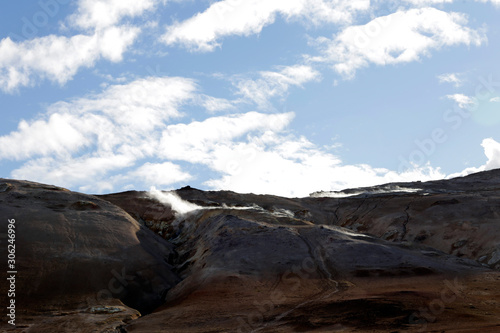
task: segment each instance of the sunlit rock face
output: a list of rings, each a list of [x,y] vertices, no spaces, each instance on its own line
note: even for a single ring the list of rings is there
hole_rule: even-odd
[[[52,186],[4,179],[0,180],[0,210],[3,216],[16,219],[18,254],[18,323],[35,332],[71,331],[92,332],[313,332],[358,331],[372,332],[448,330],[458,328],[494,329],[500,322],[500,219],[497,211],[500,206],[500,172],[491,171],[462,178],[424,183],[398,183],[369,188],[346,190],[341,193],[319,192],[306,198],[287,198],[220,191],[203,191],[188,187],[175,191],[127,192],[98,196],[80,194]],[[2,284],[2,296],[7,291]]]

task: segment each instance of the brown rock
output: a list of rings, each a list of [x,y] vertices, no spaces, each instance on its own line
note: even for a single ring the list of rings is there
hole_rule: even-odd
[[[459,328],[463,331],[496,332],[500,324],[500,266],[499,204],[500,172],[493,171],[457,179],[425,183],[402,183],[344,191],[357,196],[345,198],[315,197],[297,199],[219,191],[206,192],[187,187],[177,191],[178,195],[202,208],[183,215],[149,197],[147,193],[134,191],[100,196],[84,195],[53,186],[13,180],[0,180],[0,211],[2,216],[16,220],[17,316],[18,327],[1,326],[0,330],[20,332],[339,332],[453,331]],[[2,283],[0,292],[4,298],[8,287]],[[1,245],[5,250],[7,237],[1,237]]]
[[[99,198],[68,191],[60,188],[28,182],[1,179],[0,187],[10,189],[0,193],[0,210],[2,218],[2,232],[6,232],[7,219],[15,219],[16,271],[16,303],[18,323],[34,321],[31,325],[37,326],[43,317],[52,322],[56,316],[58,322],[75,321],[81,325],[95,315],[87,310],[93,307],[123,307],[124,311],[114,314],[110,324],[102,324],[103,328],[121,323],[117,318],[137,317],[137,310],[147,313],[163,303],[164,294],[180,280],[164,261],[173,253],[172,245],[157,236],[130,217],[125,211]],[[7,258],[7,237],[1,237],[2,258]],[[7,283],[1,283],[2,304],[7,304]]]

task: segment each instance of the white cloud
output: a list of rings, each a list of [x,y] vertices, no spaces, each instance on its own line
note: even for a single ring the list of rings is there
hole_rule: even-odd
[[[497,6],[500,6],[500,0],[475,0],[477,1],[485,3],[491,2],[493,4]]]
[[[127,150],[131,153],[139,154],[150,151],[146,143],[149,133],[153,132],[155,128],[162,128],[166,120],[181,116],[178,107],[183,103],[192,98],[195,88],[194,81],[182,78],[149,78],[135,81],[128,84],[111,86],[100,94],[67,102],[60,102],[52,105],[48,108],[49,112],[44,118],[30,122],[21,121],[18,130],[0,138],[0,158],[16,159],[20,160],[35,156],[62,155],[70,155],[85,147],[92,145],[97,145],[99,151],[111,151],[118,147],[123,151]],[[142,151],[135,151],[140,147]]]
[[[111,172],[133,166],[134,162],[133,156],[120,154],[106,153],[101,154],[94,154],[75,157],[60,158],[54,157],[45,157],[30,160],[18,169],[12,171],[11,176],[17,179],[27,179],[44,183],[53,184],[66,187],[72,187],[77,186],[80,191],[90,190],[100,192],[113,190],[114,184],[105,176]]]
[[[12,92],[20,87],[34,86],[39,80],[49,80],[61,85],[72,79],[81,68],[89,68],[94,66],[96,62],[102,59],[114,62],[122,62],[124,53],[128,51],[142,30],[132,25],[120,24],[121,20],[127,17],[131,18],[142,15],[145,11],[153,9],[157,4],[167,0],[79,0],[76,12],[67,19],[71,26],[85,30],[87,33],[70,36],[51,35],[18,42],[14,42],[8,37],[0,40],[0,90],[7,92]]]
[[[178,108],[194,99],[196,86],[193,81],[185,78],[143,78],[127,84],[111,86],[100,94],[65,102],[55,103],[49,107],[45,116],[40,119],[28,122],[21,121],[17,130],[0,138],[0,159],[28,160],[24,165],[12,172],[12,177],[29,179],[69,186],[83,186],[87,183],[92,188],[107,189],[114,187],[114,182],[128,180],[124,178],[109,179],[107,175],[113,171],[125,172],[124,168],[129,168],[142,159],[153,156],[156,152],[162,131],[169,120],[183,116]],[[188,175],[167,164],[159,165],[146,165],[136,171],[135,175],[144,176],[146,171],[170,170],[183,181]],[[167,182],[169,178],[166,174],[161,183]],[[151,181],[151,178],[145,177],[142,181]]]
[[[10,93],[21,86],[32,86],[40,79],[45,79],[62,84],[73,78],[79,69],[83,67],[92,67],[99,59],[105,59],[114,62],[118,62],[122,60],[123,55],[133,43],[139,32],[138,28],[122,26],[124,27],[112,27],[92,35],[77,35],[70,37],[52,35],[21,42],[13,42],[9,37],[0,41],[0,89]]]
[[[447,95],[446,97],[456,102],[460,108],[467,108],[473,106],[475,102],[474,101],[472,98],[463,94],[454,94],[452,95]]]
[[[192,50],[199,51],[212,51],[221,44],[220,39],[230,35],[247,36],[260,33],[264,26],[274,23],[277,15],[281,14],[285,19],[302,19],[313,24],[318,24],[322,22],[345,23],[351,22],[356,12],[370,9],[370,0],[236,0],[222,0],[214,3],[205,11],[196,15],[185,21],[171,25],[162,37],[162,41],[168,45],[180,44]]]
[[[493,98],[492,98],[488,101],[493,102],[500,102],[500,97],[495,97]]]
[[[222,173],[221,177],[208,180],[205,184],[215,189],[227,189],[246,193],[250,192],[263,194],[268,193],[290,197],[302,197],[319,190],[339,190],[347,188],[372,185],[396,181],[440,179],[444,176],[439,170],[428,167],[412,170],[401,174],[385,169],[374,168],[368,165],[346,165],[336,156],[321,150],[305,138],[297,138],[290,136],[275,135],[274,133],[267,133],[261,137],[252,137],[245,143],[240,143],[217,148],[212,155],[212,168]]]
[[[447,178],[451,178],[464,176],[475,173],[483,171],[491,170],[500,168],[500,143],[496,141],[492,138],[488,138],[483,140],[481,145],[487,158],[487,160],[485,164],[479,167],[473,167],[467,168],[461,172],[449,175]]]
[[[452,3],[456,1],[452,0],[404,0],[404,2],[419,6],[423,6],[430,5]],[[474,0],[477,2],[481,2],[486,3],[490,2],[495,5],[500,5],[500,0]]]
[[[440,83],[450,83],[454,85],[455,87],[459,87],[463,84],[464,80],[462,79],[460,74],[456,73],[445,73],[447,74],[442,74],[437,77]]]
[[[116,25],[125,17],[133,17],[141,15],[146,11],[154,8],[159,1],[157,0],[79,0],[77,11],[68,18],[70,24],[83,29],[101,29]]]
[[[311,60],[328,62],[333,64],[333,68],[340,74],[346,78],[352,78],[358,69],[369,66],[370,64],[385,65],[410,62],[420,60],[422,56],[430,56],[431,50],[438,50],[445,46],[449,46],[462,44],[467,45],[479,45],[485,41],[486,37],[480,33],[467,27],[467,19],[464,14],[444,12],[434,8],[422,8],[396,12],[384,17],[379,17],[362,26],[351,26],[345,29],[332,40],[322,38],[317,41],[324,47],[322,56],[311,58]]]
[[[487,161],[484,167],[485,170],[490,170],[500,168],[500,143],[491,138],[486,138],[488,139],[484,139],[482,143],[482,147],[484,148],[485,154],[488,160]]]
[[[0,137],[0,158],[5,158],[21,160],[35,155],[44,156],[51,154],[62,155],[66,155],[70,152],[84,147],[90,143],[88,139],[83,135],[81,131],[74,126],[75,122],[75,118],[68,114],[53,114],[46,120],[37,120],[30,123],[23,120],[18,124],[18,131],[13,132],[8,135]]]
[[[298,137],[288,132],[288,128],[294,117],[294,113],[268,114],[254,112],[214,117],[188,123],[171,124],[172,120],[182,116],[179,108],[186,104],[199,103],[195,82],[182,78],[148,78],[121,85],[110,86],[100,94],[51,105],[42,119],[21,122],[17,131],[0,138],[0,158],[19,159],[25,163],[11,173],[11,177],[55,184],[93,193],[111,192],[119,188],[147,188],[151,186],[168,186],[193,179],[192,175],[174,162],[179,161],[208,169],[211,175],[209,179],[203,179],[205,185],[215,189],[227,189],[243,192],[268,193],[289,196],[305,196],[317,190],[339,190],[345,188],[394,181],[435,179],[443,176],[439,171],[428,166],[401,174],[385,169],[379,169],[366,165],[344,165],[340,158],[317,146],[304,137]]]
[[[210,113],[214,113],[218,111],[223,111],[228,110],[236,108],[235,107],[234,103],[226,99],[220,98],[216,98],[211,96],[205,95],[204,95],[200,97],[200,105],[201,105]]]
[[[141,179],[145,187],[158,186],[167,186],[175,183],[188,181],[193,178],[190,174],[181,170],[180,166],[174,164],[170,162],[156,163],[149,163],[149,162],[128,174],[127,177],[130,181],[134,181],[134,179]]]
[[[432,4],[451,3],[453,3],[454,0],[404,0],[404,2],[410,3],[416,5],[420,5],[420,6]]]
[[[143,79],[139,79],[130,83],[121,85],[113,85],[106,89],[103,93],[85,98],[77,99],[69,103],[57,103],[51,106],[49,110],[54,113],[59,112],[75,113],[83,115],[93,112],[98,114],[102,113],[115,123],[132,133],[142,133],[146,136],[148,131],[152,131],[157,126],[161,127],[164,121],[181,116],[178,108],[181,104],[195,96],[196,85],[193,80],[179,77],[151,77]]]
[[[48,157],[31,160],[21,167],[12,172],[12,177],[19,179],[27,179],[49,184],[55,184],[67,187],[77,186],[79,191],[97,193],[109,192],[116,190],[117,186],[127,184],[140,184],[144,188],[155,186],[170,186],[176,183],[188,181],[193,178],[189,173],[182,171],[180,166],[170,162],[158,163],[146,163],[135,169],[131,169],[136,164],[136,159],[133,155],[108,153],[98,156],[85,156],[64,159]],[[115,170],[118,174],[110,176]],[[122,171],[130,168],[127,172]]]
[[[303,84],[320,78],[320,73],[309,66],[299,65],[284,67],[278,72],[274,72],[268,71],[260,73],[260,77],[257,80],[245,79],[238,80],[234,83],[238,90],[237,94],[241,96],[246,101],[251,101],[257,104],[262,109],[266,109],[270,108],[270,104],[269,100],[274,97],[281,97],[287,92],[290,86],[297,86],[301,87]]]
[[[267,131],[278,132],[282,131],[290,122],[294,115],[293,113],[275,114],[268,115],[255,112],[248,113],[208,118],[202,122],[193,122],[189,124],[180,124],[170,125],[164,130],[160,145],[160,156],[167,159],[174,160],[183,160],[192,163],[211,163],[213,151],[222,145],[227,145],[249,133],[254,131],[263,132]]]
[[[445,177],[440,171],[427,166],[400,174],[386,169],[377,169],[367,165],[343,165],[339,158],[318,147],[304,137],[298,137],[287,133],[286,129],[293,119],[293,113],[275,114],[264,114],[252,112],[245,114],[210,118],[202,122],[194,122],[187,124],[170,125],[164,132],[161,144],[161,157],[171,160],[179,160],[203,165],[221,175],[205,181],[205,185],[215,189],[233,190],[239,192],[268,193],[286,196],[306,196],[310,193],[321,189],[330,190],[394,181],[435,179]]]

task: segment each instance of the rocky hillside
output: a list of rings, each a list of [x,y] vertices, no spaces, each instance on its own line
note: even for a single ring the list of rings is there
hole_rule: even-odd
[[[403,183],[334,192],[317,192],[306,198],[287,198],[220,191],[203,191],[187,187],[171,193],[126,192],[101,196],[85,195],[52,186],[0,178],[1,249],[7,259],[7,219],[16,220],[16,327],[3,322],[0,330],[7,332],[341,332],[451,331],[460,327],[463,332],[497,332],[500,327],[500,170],[495,170],[461,178],[424,183]],[[0,302],[7,304],[8,283],[2,283]]]

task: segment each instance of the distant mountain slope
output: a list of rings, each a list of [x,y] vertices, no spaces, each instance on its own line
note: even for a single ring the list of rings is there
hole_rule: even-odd
[[[0,244],[7,258],[7,219],[16,219],[18,328],[2,324],[0,331],[11,332],[308,332],[362,331],[366,332],[452,330],[495,332],[500,326],[500,215],[499,171],[495,170],[462,178],[424,183],[393,184],[343,191],[362,194],[343,198],[324,197],[290,198],[219,191],[203,191],[187,187],[174,192],[127,192],[98,196],[84,195],[53,186],[23,181],[0,179],[0,213],[3,217]],[[2,283],[0,302],[7,304],[8,283]],[[401,193],[400,188],[419,190]]]

